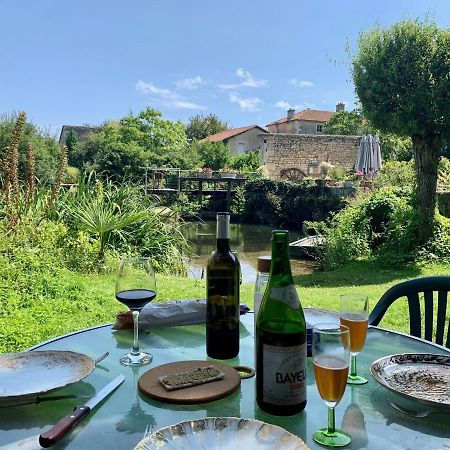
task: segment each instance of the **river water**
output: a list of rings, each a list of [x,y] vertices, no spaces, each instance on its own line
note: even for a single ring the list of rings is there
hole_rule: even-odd
[[[269,226],[241,224],[230,224],[230,231],[231,249],[237,251],[238,256],[241,266],[243,283],[254,283],[256,278],[257,257],[271,254],[271,234],[272,228]],[[192,223],[186,224],[184,234],[191,243],[193,248],[193,252],[196,256],[190,261],[188,268],[188,277],[191,278],[199,279],[205,276],[207,261],[216,244],[215,230],[216,226],[216,222],[205,222],[203,223]],[[317,265],[312,261],[291,259],[291,264],[293,275],[298,275],[312,272]],[[290,232],[290,240],[291,242],[302,237],[299,233]]]

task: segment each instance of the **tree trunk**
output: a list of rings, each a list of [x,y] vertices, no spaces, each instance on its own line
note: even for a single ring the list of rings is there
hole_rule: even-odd
[[[415,170],[417,182],[416,191],[417,221],[417,235],[419,244],[425,244],[432,236],[436,202],[436,194],[438,167],[440,156],[442,141],[439,137],[432,137],[415,135],[413,138],[413,149],[415,164]]]

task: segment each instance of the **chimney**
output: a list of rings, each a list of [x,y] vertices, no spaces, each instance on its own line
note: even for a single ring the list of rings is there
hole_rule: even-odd
[[[287,119],[288,121],[292,120],[293,116],[295,112],[296,111],[292,108],[289,108],[287,112]]]
[[[343,111],[345,111],[345,104],[342,102],[338,102],[336,105],[336,112]]]

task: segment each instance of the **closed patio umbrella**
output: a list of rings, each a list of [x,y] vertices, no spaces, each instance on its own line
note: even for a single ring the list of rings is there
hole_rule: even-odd
[[[362,136],[359,147],[356,161],[355,166],[355,171],[362,172],[366,176],[372,176],[380,170],[382,166],[381,151],[379,140],[379,136],[366,135],[368,136]]]

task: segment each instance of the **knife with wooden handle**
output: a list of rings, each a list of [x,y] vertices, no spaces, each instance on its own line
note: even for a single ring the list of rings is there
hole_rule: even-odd
[[[42,447],[46,448],[50,447],[56,443],[61,439],[73,428],[96,406],[117,388],[123,382],[125,378],[123,375],[119,375],[111,382],[101,390],[90,400],[84,405],[80,406],[76,406],[72,413],[66,416],[59,421],[48,431],[39,436],[39,443]]]

